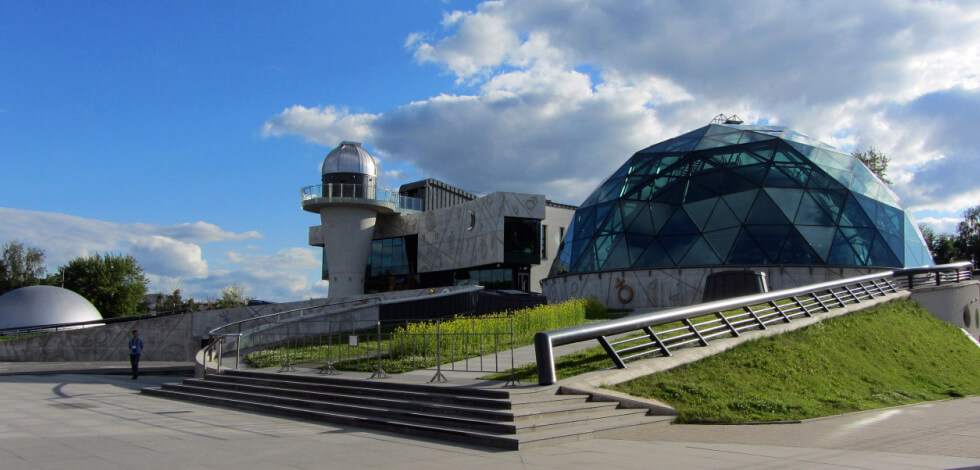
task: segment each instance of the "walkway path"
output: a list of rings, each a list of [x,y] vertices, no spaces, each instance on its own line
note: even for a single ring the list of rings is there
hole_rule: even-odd
[[[513,452],[489,451],[329,425],[298,421],[140,395],[138,387],[157,385],[175,378],[149,376],[134,381],[125,376],[78,375],[0,376],[0,408],[5,412],[0,424],[0,466],[5,470],[44,468],[101,469],[213,469],[432,468],[671,468],[702,469],[727,468],[812,468],[817,469],[866,468],[961,468],[980,465],[980,398],[974,397],[810,421],[796,425],[756,426],[710,426],[656,425],[607,438]]]

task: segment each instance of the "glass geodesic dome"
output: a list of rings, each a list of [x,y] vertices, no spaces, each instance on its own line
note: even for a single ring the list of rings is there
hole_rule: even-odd
[[[934,264],[918,229],[902,208],[896,195],[856,158],[796,132],[781,127],[720,124],[712,124],[637,152],[586,199],[576,213],[552,267],[551,275],[621,269],[727,265],[805,265],[883,267],[907,267]]]

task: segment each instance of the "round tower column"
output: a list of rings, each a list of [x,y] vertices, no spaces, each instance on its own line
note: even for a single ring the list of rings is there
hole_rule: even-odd
[[[370,250],[377,215],[374,209],[351,206],[329,206],[321,209],[320,214],[323,227],[324,247],[328,264],[329,298],[335,298],[363,294],[366,264]]]

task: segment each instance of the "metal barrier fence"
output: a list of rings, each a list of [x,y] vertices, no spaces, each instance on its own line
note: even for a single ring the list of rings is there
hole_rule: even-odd
[[[970,280],[972,263],[956,263],[948,265],[886,272],[772,292],[710,302],[656,312],[635,314],[625,318],[537,333],[534,340],[539,382],[542,386],[557,382],[553,348],[557,346],[591,340],[597,340],[617,368],[625,368],[628,360],[659,356],[670,356],[676,348],[696,345],[707,346],[709,339],[728,336],[737,337],[743,330],[766,329],[772,323],[788,323],[799,317],[809,317],[816,313],[823,312],[924,285],[935,285]],[[612,339],[621,335],[627,336],[620,339]]]
[[[372,185],[366,185],[350,183],[326,183],[328,184],[312,185],[300,189],[301,201],[308,201],[314,199],[340,200],[347,199],[364,199],[383,202],[391,205],[395,208],[421,211],[423,207],[422,199],[399,195],[397,191]]]
[[[258,367],[280,366],[279,372],[296,371],[295,366],[301,364],[306,368],[316,368],[326,375],[342,374],[341,370],[372,372],[371,379],[388,378],[387,371],[434,370],[431,382],[446,382],[444,370],[491,373],[514,370],[514,319],[512,315],[488,316],[422,322],[412,319],[378,321],[360,318],[353,312],[343,319],[326,318],[282,319],[269,318],[270,322],[238,334],[224,334],[216,337],[213,360],[217,360],[219,370],[227,339],[237,340],[234,369],[238,369],[242,361]]]

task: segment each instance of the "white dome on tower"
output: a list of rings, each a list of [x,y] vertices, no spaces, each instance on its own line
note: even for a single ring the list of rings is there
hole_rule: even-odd
[[[321,170],[323,175],[338,173],[348,173],[368,175],[376,178],[378,171],[378,164],[376,159],[357,142],[343,141],[340,145],[328,153],[322,165]]]

